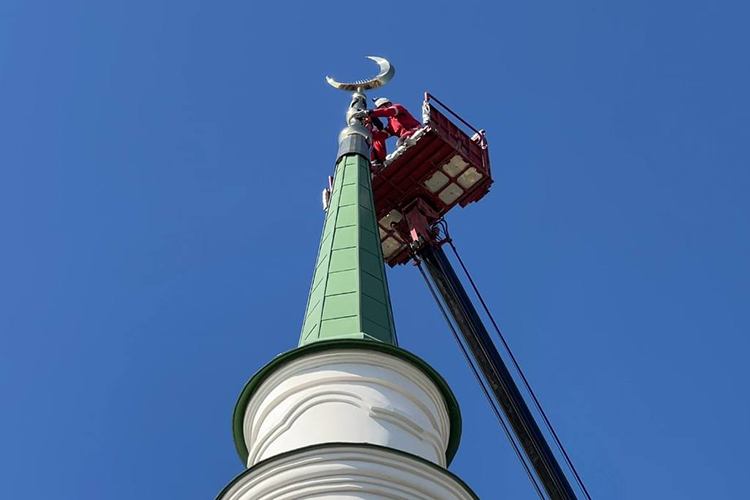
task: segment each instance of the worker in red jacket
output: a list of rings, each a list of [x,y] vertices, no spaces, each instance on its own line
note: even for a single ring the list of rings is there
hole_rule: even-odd
[[[372,135],[372,140],[371,163],[377,169],[381,168],[387,156],[386,141],[391,135],[386,129],[386,127],[378,117],[370,117],[366,112],[362,115],[365,119],[364,124],[368,128]]]
[[[392,104],[388,98],[376,98],[375,100],[376,110],[363,110],[352,116],[364,119],[364,123],[372,134],[372,144],[371,161],[375,172],[382,167],[387,155],[386,144],[386,139],[392,136],[399,137],[397,147],[423,125],[408,112],[405,107],[399,104]],[[384,126],[379,117],[384,117],[388,119],[388,123]]]
[[[382,97],[374,100],[376,108],[367,112],[371,117],[378,118],[388,118],[388,123],[385,129],[391,136],[399,137],[399,139],[408,137],[423,125],[412,116],[406,108],[399,104],[393,104],[388,98]]]

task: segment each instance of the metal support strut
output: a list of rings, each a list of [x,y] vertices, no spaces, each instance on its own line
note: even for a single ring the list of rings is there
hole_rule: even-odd
[[[560,466],[545,439],[516,384],[494,344],[463,286],[444,252],[436,242],[422,245],[416,253],[424,262],[429,273],[489,385],[494,396],[502,408],[513,430],[543,486],[551,500],[573,500],[577,498]]]

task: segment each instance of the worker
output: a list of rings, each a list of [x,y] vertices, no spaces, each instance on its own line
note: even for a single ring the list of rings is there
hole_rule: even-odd
[[[386,141],[391,134],[386,129],[386,127],[378,117],[367,117],[366,122],[365,122],[372,135],[372,141],[371,162],[374,170],[378,170],[382,167],[387,155],[386,145]]]
[[[387,98],[381,97],[374,100],[376,108],[372,110],[363,110],[356,113],[352,117],[361,119],[372,134],[372,144],[371,161],[374,173],[382,168],[387,155],[386,139],[393,136],[398,138],[397,147],[401,146],[404,141],[420,128],[422,124],[412,116],[406,108],[400,104],[394,104]],[[388,118],[388,123],[384,126],[379,117]]]
[[[410,137],[415,132],[423,125],[413,117],[405,107],[399,104],[394,104],[387,98],[381,97],[374,100],[376,108],[368,111],[369,116],[373,118],[380,118],[378,117],[388,118],[388,123],[385,129],[389,135],[399,137],[398,145],[400,146],[406,138]]]

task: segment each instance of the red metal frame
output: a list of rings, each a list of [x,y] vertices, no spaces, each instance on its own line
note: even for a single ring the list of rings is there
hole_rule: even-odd
[[[389,237],[402,246],[397,252],[386,256],[386,260],[390,266],[406,262],[410,259],[406,242],[410,239],[409,234],[413,228],[407,226],[404,216],[420,200],[423,214],[429,208],[429,218],[436,220],[442,217],[456,205],[465,206],[482,198],[488,192],[492,182],[487,142],[484,131],[475,128],[429,93],[425,93],[424,109],[426,131],[418,140],[393,161],[375,175],[372,182],[377,216],[380,221],[395,209],[403,218],[392,227],[381,227],[381,241],[385,242]],[[448,180],[433,193],[426,184],[439,170]],[[435,107],[435,103],[475,134],[472,138]],[[461,194],[454,198],[445,190],[450,189]],[[480,178],[471,185],[467,181],[471,176]],[[457,155],[465,165],[459,166]],[[446,169],[459,169],[449,173]]]

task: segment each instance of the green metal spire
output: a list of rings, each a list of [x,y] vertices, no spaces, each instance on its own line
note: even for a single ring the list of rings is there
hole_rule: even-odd
[[[299,344],[301,346],[323,340],[338,339],[363,339],[379,341],[396,345],[396,338],[381,246],[379,239],[373,199],[369,161],[359,154],[346,154],[341,157],[337,164],[329,206],[327,212]]]

